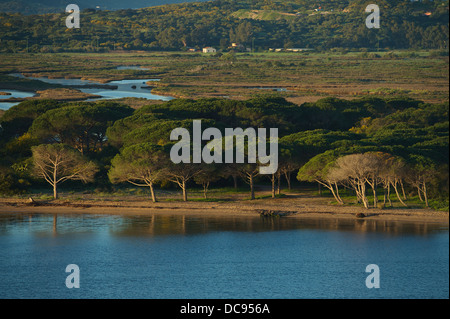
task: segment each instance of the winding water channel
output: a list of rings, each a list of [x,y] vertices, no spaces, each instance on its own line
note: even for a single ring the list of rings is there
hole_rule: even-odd
[[[151,89],[146,82],[152,82],[159,81],[159,79],[128,79],[108,82],[106,85],[95,81],[78,79],[64,79],[60,78],[54,79],[50,79],[46,77],[27,77],[18,73],[10,74],[10,75],[21,78],[25,78],[33,80],[37,80],[52,84],[60,84],[69,87],[75,87],[84,93],[88,93],[101,96],[100,98],[90,99],[86,100],[89,101],[108,99],[117,99],[127,97],[143,98],[153,100],[170,101],[174,97],[157,95],[151,93]],[[19,104],[21,102],[2,102],[1,100],[12,98],[22,98],[31,97],[35,95],[34,93],[16,90],[4,90],[0,89],[1,92],[11,93],[11,95],[0,95],[0,109],[6,110],[15,105]],[[93,88],[93,86],[98,85],[103,86],[100,88]]]

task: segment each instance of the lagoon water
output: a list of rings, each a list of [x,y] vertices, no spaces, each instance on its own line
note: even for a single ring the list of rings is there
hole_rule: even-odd
[[[414,223],[361,220],[306,219],[243,217],[201,217],[174,215],[95,215],[1,214],[0,219],[0,298],[149,298],[153,299],[270,298],[449,298],[449,228],[430,223]],[[380,289],[367,289],[365,282],[368,275],[365,271],[368,264],[378,264],[380,271]],[[65,269],[71,263],[80,267],[80,289],[68,289],[65,285],[67,274]]]
[[[139,79],[137,80],[130,80],[112,81],[106,84],[118,87],[116,89],[81,88],[77,87],[81,92],[94,94],[102,96],[101,98],[91,99],[87,101],[92,101],[106,99],[115,99],[129,97],[143,98],[153,100],[159,100],[168,101],[173,99],[173,97],[156,95],[151,93],[151,89],[148,88],[146,82],[158,81],[158,79]],[[94,81],[78,79],[64,79],[60,78],[56,79],[51,79],[44,77],[37,78],[35,77],[25,77],[23,74],[15,73],[9,75],[21,78],[26,78],[34,80],[39,80],[47,83],[64,85],[69,86],[82,86],[94,84],[102,84]],[[14,91],[13,95],[7,96],[0,96],[0,98],[6,99],[12,97],[30,97],[34,95],[33,93],[25,92],[14,90]],[[6,110],[15,105],[19,102],[0,102],[0,109]],[[13,91],[1,90],[5,92],[13,92]]]
[[[13,106],[17,104],[19,104],[19,102],[1,102],[1,100],[12,98],[24,98],[31,97],[35,95],[34,93],[16,90],[6,90],[0,89],[1,93],[2,92],[10,93],[12,95],[0,95],[0,109],[5,110],[6,110]]]
[[[112,81],[107,84],[114,85],[118,88],[114,90],[96,89],[80,89],[82,92],[94,94],[102,96],[101,100],[102,99],[114,99],[126,97],[132,97],[168,101],[173,99],[172,97],[155,95],[151,93],[150,89],[146,88],[147,86],[146,82],[156,81],[158,80],[130,80]],[[97,99],[91,99],[94,100],[99,100]]]

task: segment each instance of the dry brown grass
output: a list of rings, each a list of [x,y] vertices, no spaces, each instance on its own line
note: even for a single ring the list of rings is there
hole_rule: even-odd
[[[84,100],[92,98],[100,98],[101,96],[81,92],[80,90],[74,89],[59,88],[57,89],[50,89],[41,91],[37,91],[38,96],[29,99],[54,99],[64,101],[77,101]]]

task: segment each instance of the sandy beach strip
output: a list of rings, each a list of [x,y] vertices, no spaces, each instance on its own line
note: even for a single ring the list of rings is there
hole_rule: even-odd
[[[171,202],[132,201],[90,200],[68,201],[61,200],[55,201],[37,201],[33,203],[25,199],[0,199],[0,214],[22,213],[29,214],[37,213],[58,214],[94,214],[143,215],[158,214],[223,217],[259,217],[261,213],[279,215],[283,218],[339,218],[355,219],[357,213],[363,213],[366,219],[393,221],[428,222],[441,223],[445,225],[449,225],[449,213],[421,208],[405,208],[367,209],[355,206],[341,206],[324,203],[324,199],[305,199],[279,198],[277,199],[265,199],[250,201],[212,202]]]

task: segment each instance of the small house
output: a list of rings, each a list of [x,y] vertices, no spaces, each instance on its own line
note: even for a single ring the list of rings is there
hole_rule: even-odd
[[[216,53],[217,51],[215,48],[211,47],[206,47],[204,48],[203,49],[203,53]]]

